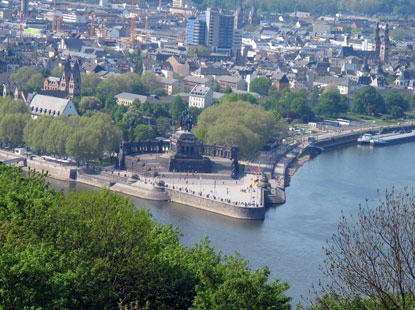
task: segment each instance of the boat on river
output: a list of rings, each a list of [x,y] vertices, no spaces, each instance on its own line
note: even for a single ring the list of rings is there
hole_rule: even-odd
[[[373,138],[373,135],[368,133],[366,133],[358,137],[357,142],[360,144],[370,144],[370,142]]]
[[[379,136],[374,137],[370,140],[370,144],[374,146],[382,146],[399,143],[415,140],[415,130],[408,132],[408,133],[404,131],[391,133],[382,135],[377,135]]]

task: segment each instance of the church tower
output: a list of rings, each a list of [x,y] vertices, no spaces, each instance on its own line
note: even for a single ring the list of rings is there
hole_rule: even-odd
[[[380,56],[381,40],[379,34],[379,23],[377,23],[375,33],[375,44],[374,48],[377,55],[377,57],[381,57]]]
[[[257,23],[257,15],[255,6],[252,6],[250,12],[249,11],[248,21],[250,25],[256,25]]]
[[[74,98],[79,98],[81,94],[81,77],[80,72],[79,65],[78,61],[76,61],[71,71],[69,83],[69,95],[73,97]]]
[[[69,82],[71,74],[71,58],[69,57],[66,62],[64,68],[64,69],[60,82],[60,90],[63,91],[68,91]]]
[[[234,13],[234,29],[241,29],[243,25],[243,12],[241,6],[238,6],[238,7]]]
[[[389,29],[388,24],[386,24],[385,32],[384,35],[384,39],[381,45],[380,50],[380,60],[384,63],[388,63],[389,61],[390,48]]]

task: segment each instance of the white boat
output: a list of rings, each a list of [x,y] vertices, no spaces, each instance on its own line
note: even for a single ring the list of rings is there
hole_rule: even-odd
[[[371,140],[373,139],[373,135],[368,133],[366,133],[364,134],[359,137],[358,136],[357,142],[360,144],[370,144]]]

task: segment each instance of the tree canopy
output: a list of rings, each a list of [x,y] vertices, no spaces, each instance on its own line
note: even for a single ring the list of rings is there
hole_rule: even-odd
[[[184,247],[179,242],[179,232],[175,227],[158,225],[145,210],[136,208],[126,197],[112,193],[106,188],[96,191],[66,193],[49,190],[48,185],[41,175],[31,171],[28,178],[23,177],[20,170],[0,164],[0,249],[0,308],[5,309],[122,309],[126,306],[141,309],[214,309],[265,309],[290,310],[289,299],[283,294],[289,286],[276,280],[270,281],[268,268],[250,270],[248,263],[239,256],[228,256],[216,252],[206,239],[192,247]]]
[[[379,92],[372,86],[365,86],[354,93],[354,98],[352,104],[351,110],[356,113],[363,114],[377,114],[386,112],[385,103],[383,98]]]
[[[79,161],[81,160],[88,161],[100,159],[106,154],[111,154],[118,151],[119,144],[122,138],[120,130],[116,126],[112,125],[110,117],[102,113],[98,113],[90,117],[86,116],[57,117],[43,116],[39,117],[35,120],[31,119],[24,128],[23,138],[27,145],[31,146],[40,153],[50,153],[56,155],[73,157]]]
[[[268,92],[272,83],[271,82],[268,78],[264,77],[255,77],[251,82],[249,86],[249,90],[252,92],[255,92],[261,95],[266,96],[268,95]]]
[[[413,309],[415,305],[415,235],[414,231],[415,213],[415,193],[406,189],[399,193],[393,189],[386,192],[384,198],[380,198],[377,208],[371,207],[367,204],[360,207],[357,217],[350,217],[342,215],[337,233],[333,235],[325,249],[326,256],[325,263],[322,269],[329,282],[327,286],[322,286],[322,294],[311,309],[365,309],[369,310],[384,309],[395,309],[400,310]]]
[[[195,134],[198,139],[206,143],[210,144],[229,145],[227,146],[237,145],[240,149],[240,155],[244,158],[252,158],[261,147],[271,139],[276,131],[276,119],[272,113],[264,111],[262,107],[243,101],[237,101],[224,103],[212,106],[204,110],[199,116],[197,125],[195,129]]]
[[[321,117],[326,118],[332,118],[336,117],[341,113],[347,112],[348,110],[347,98],[339,93],[338,91],[333,91],[329,92],[325,92],[321,97],[320,103],[314,109],[316,114]]]
[[[403,116],[405,111],[407,111],[409,107],[409,104],[402,94],[395,90],[393,90],[388,92],[385,98],[385,104],[387,111],[391,114],[393,118],[397,118]]]

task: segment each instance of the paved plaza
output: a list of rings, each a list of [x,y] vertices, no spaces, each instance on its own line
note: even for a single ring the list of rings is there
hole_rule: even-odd
[[[168,186],[168,188],[173,188],[176,190],[214,200],[218,200],[235,205],[258,207],[262,206],[261,189],[256,181],[260,177],[258,176],[250,174],[238,180],[229,179],[217,178],[211,177],[213,176],[206,177],[202,174],[189,174],[187,177],[181,173],[179,177],[177,174],[169,173],[170,174],[165,174],[161,177],[151,178],[143,178],[138,182],[149,182],[154,183],[159,179],[164,181]]]

